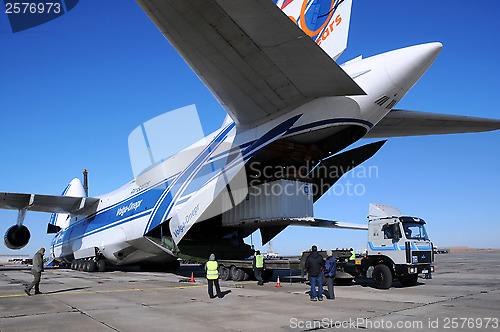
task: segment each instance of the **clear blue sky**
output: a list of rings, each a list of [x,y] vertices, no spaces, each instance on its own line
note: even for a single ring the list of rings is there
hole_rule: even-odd
[[[86,0],[81,2],[72,11],[53,21],[23,32],[12,34],[5,14],[0,13],[0,64],[0,110],[2,117],[0,148],[0,192],[16,192],[60,194],[71,179],[81,177],[84,167],[89,170],[91,196],[114,190],[132,178],[126,138],[136,126],[164,112],[196,103],[205,132],[218,129],[226,113],[133,0]],[[349,183],[363,189],[364,195],[333,194],[322,198],[315,206],[315,214],[320,217],[365,224],[370,201],[396,206],[405,214],[420,216],[428,221],[428,232],[438,246],[500,247],[500,218],[497,210],[500,196],[500,161],[499,152],[500,132],[489,133],[390,139],[381,151],[364,165],[377,167],[379,174],[368,179],[348,176],[337,184],[346,189]],[[344,62],[359,55],[368,56],[403,47],[426,42],[441,41],[444,48],[432,67],[397,107],[402,109],[499,118],[498,91],[500,81],[498,32],[500,27],[498,16],[500,4],[497,0],[485,0],[478,4],[468,1],[391,1],[354,0],[348,48],[338,62]],[[272,242],[276,252],[294,254],[315,244],[321,248],[350,247],[364,249],[367,234],[363,231],[324,230],[289,227]],[[1,246],[0,253],[29,254],[50,243],[51,236],[45,234],[49,214],[29,212],[25,222],[32,232],[32,242],[17,253]],[[0,211],[0,231],[4,232],[16,222],[17,211]],[[253,242],[258,245],[260,238],[254,235]],[[365,139],[354,147],[370,142]]]

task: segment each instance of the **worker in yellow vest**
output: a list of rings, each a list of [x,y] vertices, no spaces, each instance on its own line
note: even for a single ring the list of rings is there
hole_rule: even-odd
[[[219,279],[218,265],[217,261],[215,259],[215,255],[211,254],[208,261],[205,266],[207,281],[208,279],[208,293],[210,298],[214,298],[215,297],[213,293],[213,285],[215,284],[216,291],[217,293],[217,297],[222,298],[222,294],[221,294],[219,282],[218,277]]]
[[[352,249],[354,248],[350,248],[350,252],[351,256],[349,258],[349,263],[354,264],[355,264],[356,256],[356,254],[354,250]]]
[[[258,285],[263,285],[264,283],[262,278],[262,274],[264,266],[264,256],[262,255],[261,254],[259,250],[258,249],[255,253],[253,260],[253,266],[255,278],[258,280]]]

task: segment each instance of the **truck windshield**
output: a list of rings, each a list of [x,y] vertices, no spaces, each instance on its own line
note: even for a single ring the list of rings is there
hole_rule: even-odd
[[[405,222],[404,221],[403,226],[405,233],[407,239],[428,240],[429,240],[425,228],[426,227],[422,224],[409,222]]]

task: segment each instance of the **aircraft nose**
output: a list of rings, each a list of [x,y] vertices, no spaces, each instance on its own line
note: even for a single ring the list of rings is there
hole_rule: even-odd
[[[385,65],[387,73],[394,85],[405,90],[409,90],[422,76],[436,59],[442,48],[442,44],[438,42],[430,43],[413,46],[397,50],[387,53],[387,57],[385,59]]]

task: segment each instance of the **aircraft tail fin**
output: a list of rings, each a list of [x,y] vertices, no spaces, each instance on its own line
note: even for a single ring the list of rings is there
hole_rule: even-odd
[[[50,218],[47,233],[54,233],[61,229],[66,228],[69,224],[69,214],[61,213],[52,213]],[[87,195],[80,179],[75,178],[68,184],[64,190],[61,195],[63,196],[80,197],[87,197]]]
[[[324,50],[329,56],[335,60],[340,56],[347,46],[348,34],[352,4],[352,0],[273,0],[278,7]]]

